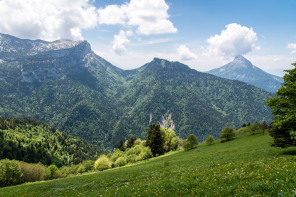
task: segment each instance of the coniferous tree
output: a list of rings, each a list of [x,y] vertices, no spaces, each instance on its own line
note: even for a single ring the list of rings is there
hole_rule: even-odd
[[[134,136],[133,136],[128,140],[127,144],[127,148],[132,148],[134,146],[134,142],[138,139]]]
[[[125,151],[124,142],[121,138],[118,143],[118,144],[117,148],[122,151]]]
[[[148,130],[148,134],[146,138],[146,146],[149,146],[153,155],[154,156],[163,154],[164,150],[163,149],[163,142],[160,129],[160,125],[158,124],[159,125],[151,124]]]

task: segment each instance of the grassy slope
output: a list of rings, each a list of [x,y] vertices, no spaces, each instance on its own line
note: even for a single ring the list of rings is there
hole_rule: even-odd
[[[152,196],[156,195],[163,196],[237,196],[264,196],[291,196],[296,195],[296,155],[287,155],[287,152],[296,154],[295,148],[283,150],[274,147],[270,147],[271,138],[268,136],[254,135],[256,136],[240,136],[236,139],[230,142],[224,143],[217,143],[211,146],[203,145],[199,145],[199,148],[186,152],[181,151],[170,155],[157,158],[129,167],[124,167],[101,172],[63,179],[37,183],[32,183],[0,189],[0,196],[107,196]]]

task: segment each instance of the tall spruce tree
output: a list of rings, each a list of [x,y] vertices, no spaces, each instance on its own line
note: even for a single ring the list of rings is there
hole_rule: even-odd
[[[275,96],[269,99],[266,103],[272,110],[273,118],[273,128],[269,134],[274,138],[274,143],[273,145],[282,147],[287,146],[296,146],[296,63],[293,63],[294,68],[290,70],[286,70],[286,73],[284,77],[284,82],[282,83],[282,87],[278,89]]]
[[[163,144],[163,142],[160,129],[160,125],[158,124],[159,125],[151,124],[148,130],[148,134],[146,138],[146,146],[149,146],[153,155],[153,156],[160,155],[164,153]]]

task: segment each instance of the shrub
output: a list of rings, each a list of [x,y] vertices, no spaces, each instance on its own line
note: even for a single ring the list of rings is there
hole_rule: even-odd
[[[171,142],[171,150],[177,150],[178,149],[180,144],[180,140],[179,137],[174,137]]]
[[[0,187],[15,185],[21,183],[21,179],[23,175],[18,161],[14,160],[5,159],[0,161]]]
[[[120,157],[123,157],[124,156],[124,152],[123,152],[118,149],[116,149],[116,150],[113,154],[111,158],[111,161],[114,162]]]
[[[139,140],[141,139],[136,139],[134,142],[134,146],[139,145],[141,145],[143,141]]]
[[[234,139],[235,135],[234,129],[231,127],[226,127],[221,131],[220,136],[220,137],[222,140],[221,142],[233,140],[231,139]]]
[[[94,168],[94,164],[95,162],[91,160],[87,160],[83,162],[82,165],[84,166],[85,170],[85,172],[92,171]]]
[[[111,167],[111,162],[110,160],[106,155],[102,154],[96,161],[94,165],[95,169],[101,171],[108,169]]]
[[[208,135],[206,139],[206,143],[209,145],[213,144],[214,142],[214,137],[212,135]]]
[[[24,162],[20,162],[20,167],[23,174],[22,181],[23,182],[32,182],[44,180],[46,175],[46,167],[40,163],[36,164],[31,164]]]
[[[133,148],[134,154],[139,155],[141,152],[143,147],[139,145],[137,145]]]
[[[126,158],[127,163],[134,163],[136,160],[136,155],[134,154],[130,154],[132,155],[128,155]]]
[[[153,155],[151,149],[148,147],[144,147],[141,152],[140,154],[141,160],[145,160],[153,157]]]
[[[198,144],[198,140],[194,134],[190,134],[187,139],[187,143],[188,142],[190,143],[194,146]]]
[[[84,166],[82,165],[81,164],[77,170],[77,173],[81,174],[85,172],[86,172],[86,170]]]
[[[192,147],[191,143],[190,143],[186,140],[184,140],[182,145],[183,145],[184,150],[187,151],[191,149],[192,149]]]
[[[191,149],[195,147],[194,146],[198,144],[198,141],[195,135],[194,134],[190,134],[187,139],[183,142],[183,147],[186,151]]]
[[[48,166],[46,174],[48,175],[46,175],[47,179],[50,179],[57,178],[58,174],[58,170],[57,166],[53,165],[49,165],[51,166]]]
[[[258,123],[256,122],[252,124],[249,126],[249,128],[252,135],[253,135],[257,134],[260,130],[260,127]]]
[[[127,162],[125,158],[123,157],[119,157],[114,164],[116,168],[117,167],[120,167],[126,165]]]

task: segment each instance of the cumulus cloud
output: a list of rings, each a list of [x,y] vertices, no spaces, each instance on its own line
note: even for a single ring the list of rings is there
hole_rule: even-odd
[[[169,16],[167,12],[169,7],[164,0],[131,0],[130,2],[122,5],[110,5],[105,8],[98,10],[99,16],[99,23],[102,24],[114,25],[117,24],[137,27],[137,32],[144,35],[161,34],[172,33],[176,33],[177,31],[172,22],[168,20]]]
[[[98,19],[96,8],[87,0],[52,0],[48,1],[34,0],[0,0],[0,32],[26,38],[36,39],[37,38],[46,40],[69,39],[79,40],[83,39],[81,32],[84,29],[95,27],[97,25]]]
[[[189,48],[184,45],[180,45],[177,49],[177,50],[180,60],[186,61],[187,60],[192,60],[197,58],[197,55],[192,52]]]
[[[289,45],[288,43],[288,48],[293,50],[292,51],[291,53],[293,54],[296,54],[296,43],[290,43]]]
[[[245,26],[241,26],[240,24],[233,23],[231,24],[226,25],[226,29],[222,31],[220,35],[211,36],[207,41],[209,44],[208,51],[210,54],[228,57],[232,57],[238,55],[242,55],[252,51],[260,48],[256,46],[257,36],[253,29]]]
[[[126,31],[126,32],[122,30],[118,33],[120,34],[114,35],[113,45],[112,48],[115,53],[119,55],[123,55],[127,50],[125,46],[125,44],[130,42],[127,37],[130,36],[132,36],[133,32],[131,31]]]

